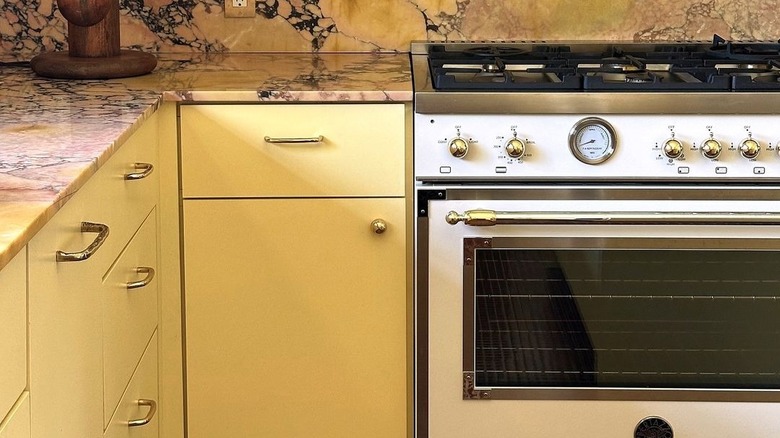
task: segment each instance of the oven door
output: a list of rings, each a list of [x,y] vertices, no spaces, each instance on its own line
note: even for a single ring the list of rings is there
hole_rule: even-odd
[[[667,425],[679,437],[731,436],[780,437],[780,384],[780,206],[776,192],[738,193],[700,191],[642,190],[447,190],[440,200],[427,201],[427,217],[418,220],[418,342],[425,356],[419,358],[421,436],[442,437],[479,435],[525,437],[620,437],[673,435],[642,435],[640,422],[647,417]],[[664,434],[664,426],[650,431]]]

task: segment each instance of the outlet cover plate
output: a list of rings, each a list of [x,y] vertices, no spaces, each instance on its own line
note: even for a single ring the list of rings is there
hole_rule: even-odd
[[[224,0],[224,7],[225,17],[230,18],[255,18],[256,0]]]

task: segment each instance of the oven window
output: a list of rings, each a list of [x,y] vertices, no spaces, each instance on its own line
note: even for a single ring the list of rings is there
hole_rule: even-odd
[[[780,388],[780,252],[764,251],[563,249],[501,249],[479,248],[475,250],[473,287],[465,298],[473,300],[473,323],[466,321],[473,333],[473,358],[476,387],[619,387],[642,388]]]

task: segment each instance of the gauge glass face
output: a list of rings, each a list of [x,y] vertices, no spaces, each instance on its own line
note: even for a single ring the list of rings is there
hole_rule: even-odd
[[[615,149],[615,137],[613,128],[606,122],[600,119],[592,118],[580,121],[572,130],[570,137],[570,147],[575,156],[581,161],[587,164],[597,164],[606,161],[613,153]]]

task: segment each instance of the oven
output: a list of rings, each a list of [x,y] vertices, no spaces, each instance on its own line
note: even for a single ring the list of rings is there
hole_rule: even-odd
[[[727,90],[681,93],[678,89],[588,91],[586,77],[597,77],[611,86],[612,75],[622,75],[615,87],[631,83],[631,76],[660,75],[647,66],[649,58],[667,75],[677,74],[669,66],[661,67],[655,47],[630,44],[568,44],[563,56],[585,66],[580,70],[539,58],[562,49],[516,43],[487,48],[483,45],[422,43],[412,47],[415,82],[416,277],[415,342],[415,432],[421,438],[480,436],[545,438],[568,436],[601,438],[780,437],[780,218],[780,97],[762,89],[734,90],[736,65],[727,58],[747,51],[733,45],[712,76],[695,76],[710,87],[727,85]],[[722,42],[711,45],[685,44],[658,52],[685,53],[686,69]],[[624,59],[643,68],[617,71]],[[598,62],[593,52],[623,55]],[[465,71],[456,69],[460,52],[466,52]],[[557,70],[536,74],[546,61]],[[764,86],[766,73],[749,79]],[[515,57],[532,67],[512,67]],[[551,91],[552,83],[575,88]],[[525,89],[539,79],[543,89]],[[491,52],[474,61],[474,51]],[[516,81],[521,89],[507,91]],[[605,70],[611,75],[587,75]]]

